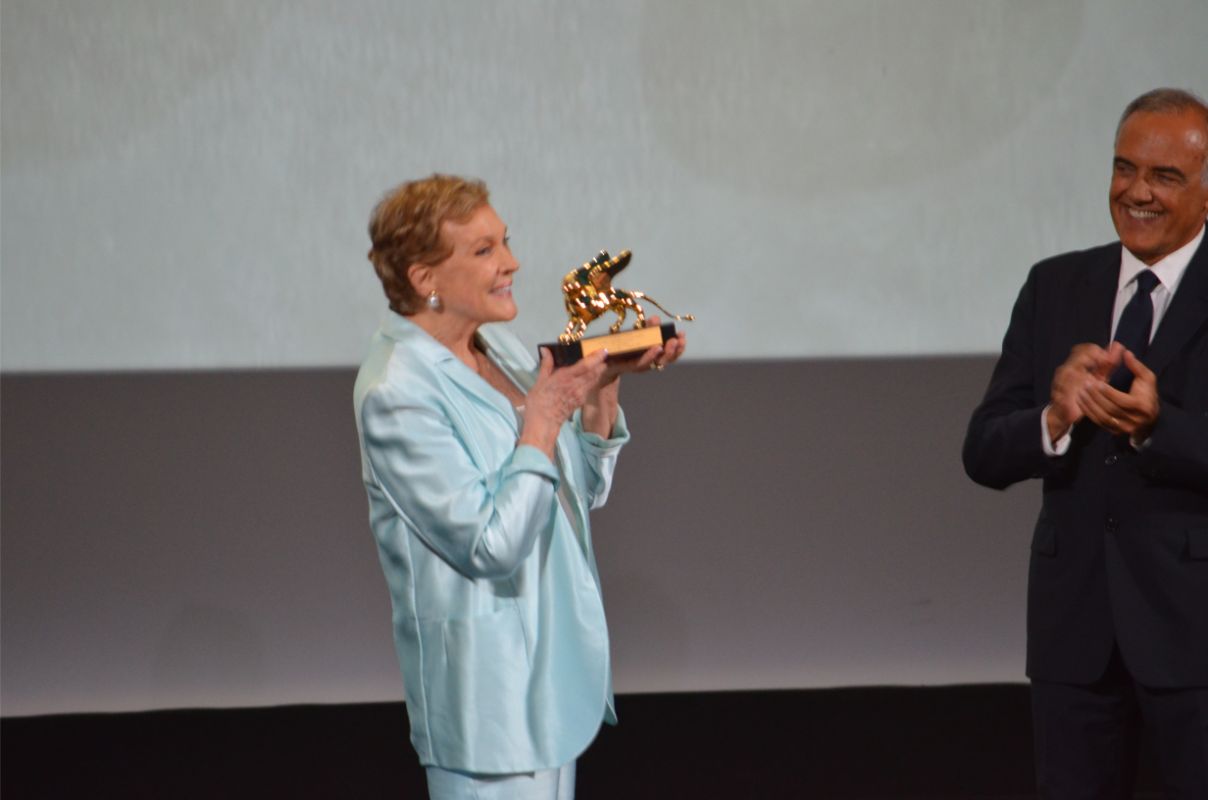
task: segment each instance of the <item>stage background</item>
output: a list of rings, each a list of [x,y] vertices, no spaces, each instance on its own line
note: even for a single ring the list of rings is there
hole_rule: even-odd
[[[625,402],[634,430],[611,503],[594,521],[613,640],[617,690],[632,693],[1022,680],[1025,569],[1037,487],[994,493],[969,485],[958,464],[963,427],[984,386],[1016,291],[1036,258],[1112,239],[1106,199],[1113,126],[1124,103],[1143,90],[1167,83],[1205,91],[1207,8],[1202,2],[778,2],[466,3],[5,0],[0,19],[0,335],[3,525],[0,696],[4,714],[396,700],[402,693],[390,639],[388,600],[366,521],[351,408],[352,374],[384,304],[365,256],[368,210],[390,184],[439,169],[487,178],[521,259],[518,333],[533,342],[560,329],[559,277],[601,247],[636,251],[622,282],[701,317],[690,329],[691,359],[667,374],[626,380]]]

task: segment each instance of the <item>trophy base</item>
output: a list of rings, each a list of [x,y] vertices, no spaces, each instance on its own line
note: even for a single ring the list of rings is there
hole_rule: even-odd
[[[549,349],[553,356],[555,367],[568,366],[601,349],[607,349],[610,358],[644,351],[654,346],[659,346],[677,334],[674,323],[666,323],[657,327],[653,326],[583,339],[569,343],[556,342],[538,345],[538,354],[543,349]]]

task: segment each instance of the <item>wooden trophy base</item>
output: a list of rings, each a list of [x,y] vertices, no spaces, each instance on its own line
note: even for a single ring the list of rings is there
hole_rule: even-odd
[[[540,344],[537,351],[548,348],[553,355],[555,366],[559,367],[570,365],[601,349],[607,349],[610,358],[644,351],[654,346],[660,346],[677,334],[674,323],[666,323],[656,327],[651,326],[617,333],[587,338],[567,344],[560,342]]]

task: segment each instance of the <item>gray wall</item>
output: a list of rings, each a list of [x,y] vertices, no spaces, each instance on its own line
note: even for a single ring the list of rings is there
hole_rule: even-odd
[[[963,426],[989,375],[990,358],[964,358],[685,363],[668,372],[626,378],[624,401],[635,437],[623,454],[613,496],[593,521],[613,639],[616,688],[623,692],[1021,680],[1026,549],[1038,498],[1035,486],[998,494],[969,484],[958,463]],[[389,604],[366,519],[351,406],[351,369],[271,372],[11,375],[2,378],[2,700],[4,715],[96,710],[382,700],[402,696],[391,642]]]

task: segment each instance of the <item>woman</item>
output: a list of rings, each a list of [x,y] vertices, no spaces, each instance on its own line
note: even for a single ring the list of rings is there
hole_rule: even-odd
[[[617,454],[629,435],[617,400],[621,373],[663,368],[683,354],[683,335],[634,359],[608,360],[602,352],[555,371],[548,351],[539,362],[508,332],[483,324],[510,321],[518,313],[510,290],[519,265],[510,251],[506,227],[489,204],[483,183],[435,174],[397,187],[380,202],[370,218],[371,258],[391,307],[356,378],[355,406],[371,520],[392,598],[394,629],[415,749],[427,771],[431,797],[565,798],[573,796],[575,759],[593,739],[602,721],[615,722],[605,621],[587,516],[607,498]]]

